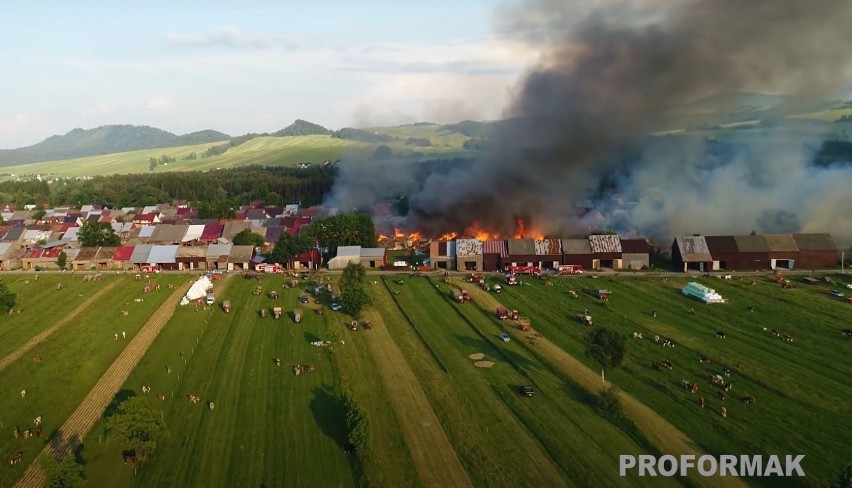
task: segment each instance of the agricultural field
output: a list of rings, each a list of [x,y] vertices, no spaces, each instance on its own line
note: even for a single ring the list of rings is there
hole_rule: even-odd
[[[12,179],[27,175],[62,177],[91,176],[116,174],[149,173],[150,158],[160,158],[163,154],[176,160],[166,165],[158,165],[154,172],[189,171],[201,171],[220,168],[229,168],[250,165],[288,166],[302,162],[321,163],[326,160],[334,161],[340,158],[369,157],[379,144],[340,139],[322,135],[308,135],[310,136],[258,137],[230,149],[221,155],[204,158],[200,157],[209,148],[223,143],[210,143],[188,146],[141,150],[55,161],[38,162],[4,167],[2,179]],[[421,158],[437,156],[453,157],[464,153],[461,146],[463,140],[458,137],[435,136],[434,146],[418,147],[405,144],[405,139],[387,143],[395,155],[408,155],[413,152],[421,153]],[[191,153],[196,153],[196,160],[184,160]]]
[[[831,284],[810,285],[794,278],[795,288],[786,290],[764,277],[731,280],[701,279],[731,302],[707,307],[678,293],[686,279],[628,276],[552,278],[550,287],[531,277],[497,295],[454,279],[403,275],[367,277],[373,305],[361,314],[359,331],[348,331],[349,316],[331,310],[327,291],[314,298],[312,279],[285,289],[283,276],[264,276],[259,280],[231,276],[217,283],[217,303],[210,307],[178,306],[123,382],[101,418],[96,420],[77,451],[90,486],[657,486],[735,486],[731,479],[619,478],[619,454],[700,452],[714,454],[805,454],[806,485],[825,485],[847,459],[852,435],[849,341],[839,332],[852,322],[852,306],[828,295]],[[0,370],[0,420],[4,432],[32,426],[32,418],[43,414],[45,433],[40,438],[0,443],[0,456],[24,451],[24,463],[0,471],[0,487],[12,486],[117,357],[121,358],[165,298],[177,296],[167,285],[188,285],[189,275],[163,274],[154,278],[163,288],[145,296],[132,276],[108,275],[102,282],[86,283],[73,275],[44,275],[37,281],[23,275],[4,275],[3,280],[18,296],[23,312],[0,318],[0,362],[48,331],[52,332]],[[122,463],[125,446],[107,433],[107,419],[122,400],[141,395],[164,421],[169,433],[140,467]],[[591,328],[580,323],[575,314],[586,310],[594,317],[594,327],[609,326],[628,337],[628,356],[621,368],[606,371],[606,386],[619,394],[631,423],[602,417],[595,409],[602,383],[599,367],[585,356],[585,337]],[[368,419],[371,440],[356,453],[347,452],[347,397]],[[520,331],[516,322],[496,320],[497,303],[531,318],[532,332]],[[36,299],[49,296],[64,313],[46,307],[38,325],[19,319],[37,309]],[[720,373],[732,386],[722,401],[708,376]],[[470,291],[473,301],[459,305],[451,297],[460,287]],[[283,318],[262,317],[259,311],[278,305],[284,309]],[[777,480],[748,479],[742,485],[777,486]],[[517,394],[522,384],[536,388],[532,399]],[[673,363],[673,370],[650,368],[665,358]],[[699,384],[697,394],[682,388],[683,379]],[[653,337],[672,339],[675,348],[663,348]],[[598,300],[597,289],[611,290],[609,301]],[[295,365],[312,365],[313,371],[294,374]],[[744,405],[743,397],[754,395],[755,405]],[[304,293],[311,297],[306,305],[297,300]],[[792,343],[771,333],[790,334]],[[229,299],[231,312],[221,307]]]
[[[36,457],[48,439],[64,422],[157,307],[158,297],[167,293],[167,285],[185,281],[188,277],[175,275],[155,277],[155,282],[162,285],[162,289],[145,296],[138,304],[134,299],[143,297],[142,286],[128,275],[106,275],[103,281],[84,283],[80,276],[52,274],[45,274],[37,281],[22,275],[3,275],[3,281],[17,296],[22,313],[0,317],[3,350],[0,356],[0,428],[4,436],[0,446],[0,456],[7,460],[19,451],[23,453],[23,462],[14,469],[0,469],[0,487],[10,486]],[[28,342],[72,313],[74,317],[35,344]],[[22,432],[30,428],[35,438],[27,439],[12,437],[16,426]],[[41,415],[43,435],[36,431],[33,419]],[[44,303],[63,307],[57,311]],[[63,282],[63,290],[56,290],[58,282]],[[94,303],[86,301],[92,296],[96,296]],[[16,346],[6,348],[6,340]],[[122,309],[129,313],[125,318],[121,313]],[[23,283],[30,279],[29,286]],[[46,316],[44,323],[39,319]],[[24,397],[19,393],[26,390]]]
[[[529,278],[519,287],[509,287],[498,299],[509,308],[516,308],[531,317],[534,328],[563,350],[595,369],[596,365],[584,355],[587,328],[575,316],[587,309],[596,325],[610,327],[630,338],[627,360],[621,368],[607,372],[606,378],[628,393],[650,406],[710,453],[807,454],[803,464],[811,484],[827,483],[849,459],[849,445],[852,440],[852,381],[852,364],[848,359],[852,343],[840,331],[852,325],[852,306],[828,294],[831,285],[811,285],[794,278],[794,289],[783,289],[770,279],[760,277],[731,280],[699,279],[730,300],[727,304],[704,305],[679,294],[687,279],[633,278],[592,278],[551,279],[555,286],[542,286],[538,280]],[[718,394],[721,387],[710,382],[709,376],[719,374],[733,385],[723,401]],[[699,384],[699,393],[693,394],[681,387],[683,379]],[[667,358],[675,368],[658,371],[650,366]],[[664,348],[653,339],[657,336],[673,340],[675,348]],[[613,292],[605,303],[592,292],[602,288]],[[743,398],[754,395],[757,404],[746,406]],[[703,410],[696,404],[699,394],[707,400]],[[634,332],[643,334],[644,340],[632,340]],[[721,406],[727,407],[727,419],[720,415]],[[783,341],[783,334],[788,334],[793,342]],[[725,333],[725,339],[717,338],[716,331]],[[711,359],[701,364],[701,356]],[[579,295],[572,299],[571,289]]]

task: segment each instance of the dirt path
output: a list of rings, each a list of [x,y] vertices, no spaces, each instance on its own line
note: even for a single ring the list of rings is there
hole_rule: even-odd
[[[372,309],[363,314],[374,324],[367,341],[376,361],[390,401],[398,417],[404,438],[409,448],[422,485],[426,487],[473,487],[471,482],[444,430],[404,356],[388,332],[380,313]],[[393,306],[388,299],[382,306]]]
[[[172,293],[152,315],[104,374],[59,430],[55,436],[28,468],[16,486],[21,488],[30,487],[34,488],[44,486],[45,482],[44,475],[40,466],[40,460],[49,456],[60,459],[72,453],[99,418],[118,390],[122,386],[133,369],[159,334],[174,312],[181,298],[186,293],[186,286],[181,286]]]
[[[705,454],[687,435],[678,429],[655,411],[631,395],[619,390],[618,394],[626,413],[649,440],[664,454],[678,455],[683,454],[693,454],[697,457]],[[593,370],[545,338],[540,336],[534,349],[542,356],[552,363],[560,373],[584,388],[596,393],[602,390],[603,385],[600,373]],[[702,478],[692,476],[691,480],[701,487],[746,487],[746,484],[737,478],[728,477]],[[474,285],[469,285],[464,288],[472,295],[476,303],[486,309],[494,310],[502,306],[493,295]],[[525,333],[515,329],[510,332],[519,339],[523,339]],[[608,381],[608,386],[616,386]]]
[[[92,295],[69,313],[63,317],[52,326],[36,335],[17,349],[0,360],[0,371],[2,371],[11,364],[59,329],[73,320],[82,312],[97,302],[113,288],[119,284],[120,280],[116,279]]]

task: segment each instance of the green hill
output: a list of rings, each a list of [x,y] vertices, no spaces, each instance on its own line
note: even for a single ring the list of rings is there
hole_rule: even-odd
[[[26,147],[8,150],[0,150],[0,166],[8,166],[14,164],[108,154],[136,150],[180,146],[229,140],[230,136],[214,130],[207,130],[195,132],[181,136],[159,129],[146,126],[120,125],[107,125],[92,129],[74,129],[64,135],[54,135],[39,143]]]

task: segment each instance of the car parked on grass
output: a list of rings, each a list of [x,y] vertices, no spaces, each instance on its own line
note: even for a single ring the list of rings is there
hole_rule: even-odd
[[[530,397],[534,396],[535,391],[533,387],[525,385],[523,385],[518,387],[518,393],[522,395],[523,396]]]
[[[503,341],[504,342],[510,342],[510,340],[511,340],[509,335],[505,333],[503,333],[499,335],[499,339]]]
[[[309,297],[306,295],[302,295],[299,297],[299,301],[303,304],[305,304],[309,303]]]
[[[336,303],[332,303],[331,305],[331,309],[334,311],[338,311],[341,310],[342,306],[340,304]]]

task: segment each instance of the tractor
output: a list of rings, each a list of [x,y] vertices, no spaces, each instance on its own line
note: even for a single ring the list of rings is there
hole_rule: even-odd
[[[582,313],[576,314],[576,316],[580,321],[583,325],[590,326],[594,325],[593,324],[592,316],[587,312]]]

